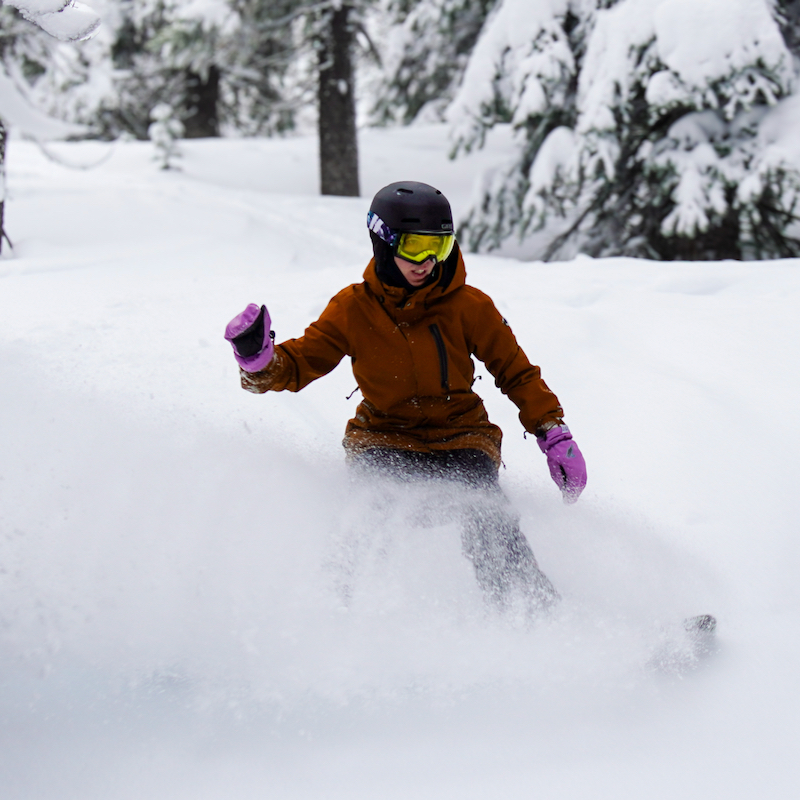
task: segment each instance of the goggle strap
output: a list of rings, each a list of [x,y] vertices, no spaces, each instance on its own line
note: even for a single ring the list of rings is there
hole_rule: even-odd
[[[369,230],[376,234],[377,236],[388,244],[392,246],[396,243],[399,234],[388,226],[378,215],[373,212],[368,212],[367,219],[367,223]]]

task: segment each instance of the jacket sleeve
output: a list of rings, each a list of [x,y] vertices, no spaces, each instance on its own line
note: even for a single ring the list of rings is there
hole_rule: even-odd
[[[347,319],[345,295],[349,290],[345,289],[332,299],[318,320],[309,326],[302,337],[288,340],[276,346],[273,359],[265,369],[256,373],[249,373],[240,368],[242,388],[254,393],[264,393],[268,391],[299,391],[314,380],[331,372],[349,351],[345,325]]]
[[[507,322],[497,310],[490,298],[472,287],[468,287],[476,294],[480,313],[470,314],[467,328],[473,354],[484,363],[499,389],[510,398],[519,409],[519,418],[524,428],[531,433],[536,434],[563,422],[563,411],[556,396],[542,380],[539,367],[531,364],[521,348]]]

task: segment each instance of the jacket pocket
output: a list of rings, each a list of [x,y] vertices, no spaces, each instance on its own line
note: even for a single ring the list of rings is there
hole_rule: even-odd
[[[429,329],[435,342],[439,359],[441,385],[443,390],[447,393],[449,392],[448,360],[446,348],[441,332],[437,324],[430,324]]]

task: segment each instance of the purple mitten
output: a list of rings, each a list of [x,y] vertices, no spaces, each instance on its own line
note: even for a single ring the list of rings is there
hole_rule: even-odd
[[[271,361],[274,353],[273,335],[270,329],[271,320],[265,305],[260,306],[250,303],[244,311],[235,317],[228,323],[225,333],[225,339],[229,341],[233,347],[235,359],[246,372],[258,372],[266,368]]]
[[[567,426],[561,425],[548,430],[543,437],[538,437],[537,441],[542,452],[546,454],[548,466],[553,479],[561,491],[566,503],[575,503],[587,483],[587,473],[584,459]]]

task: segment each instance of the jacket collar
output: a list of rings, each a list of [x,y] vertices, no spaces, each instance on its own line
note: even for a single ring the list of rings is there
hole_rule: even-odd
[[[453,277],[447,286],[442,287],[442,273],[440,269],[438,278],[432,283],[418,289],[411,291],[401,288],[388,286],[380,281],[376,271],[375,258],[371,259],[364,273],[364,281],[381,303],[393,308],[427,307],[443,297],[452,293],[465,284],[466,280],[466,270],[462,255],[459,250],[457,263]]]

